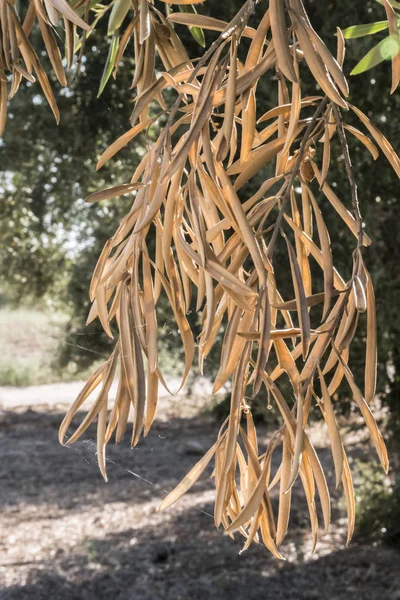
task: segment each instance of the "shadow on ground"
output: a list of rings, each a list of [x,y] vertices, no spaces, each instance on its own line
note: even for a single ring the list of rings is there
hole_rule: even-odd
[[[352,545],[351,549],[339,550],[344,533],[339,511],[334,512],[333,535],[322,542],[321,556],[309,557],[307,513],[300,490],[295,491],[291,534],[282,551],[289,558],[287,563],[275,561],[263,546],[255,546],[239,556],[242,540],[233,541],[215,529],[208,513],[212,513],[213,485],[210,477],[204,477],[178,505],[163,514],[157,512],[158,503],[198,459],[193,443],[205,450],[215,441],[218,425],[207,417],[156,422],[153,431],[134,451],[130,451],[128,439],[120,449],[112,445],[109,450],[109,484],[103,483],[95,464],[94,430],[88,431],[86,438],[73,449],[62,448],[55,437],[63,414],[53,411],[3,412],[0,422],[0,502],[3,535],[0,539],[0,582],[5,582],[0,591],[0,600],[71,600],[229,600],[278,599],[293,600],[400,600],[399,553],[387,548]],[[319,452],[322,462],[329,463],[328,452],[322,448]]]
[[[107,448],[108,484],[104,483],[97,466],[96,455],[96,425],[92,425],[76,443],[69,447],[62,447],[58,442],[57,435],[64,413],[29,410],[20,413],[9,411],[0,415],[0,480],[7,493],[0,493],[0,506],[19,506],[23,504],[53,504],[62,509],[68,510],[83,505],[98,504],[100,496],[102,503],[119,501],[148,502],[150,498],[163,498],[168,490],[174,487],[205,451],[214,443],[219,426],[209,418],[192,419],[176,418],[168,422],[155,422],[148,436],[134,449],[130,448],[130,430],[119,447],[111,442]],[[81,411],[75,417],[68,432],[72,434],[87,413]],[[211,489],[212,483],[209,478],[202,478],[196,490]]]
[[[103,539],[86,539],[84,553],[59,555],[56,564],[52,561],[32,570],[25,586],[11,586],[2,598],[9,600],[42,599],[53,597],[59,600],[196,600],[256,600],[260,598],[275,600],[359,600],[398,599],[399,576],[391,550],[359,547],[344,550],[301,564],[278,564],[263,547],[254,547],[241,557],[237,551],[238,545],[212,530],[209,524],[205,525],[205,516],[191,509],[157,527],[129,528],[117,535],[109,535]]]

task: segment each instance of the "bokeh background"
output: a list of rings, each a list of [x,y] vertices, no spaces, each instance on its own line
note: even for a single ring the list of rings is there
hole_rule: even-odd
[[[400,227],[399,185],[395,175],[383,157],[374,162],[362,145],[350,143],[366,230],[374,240],[365,257],[376,288],[379,345],[378,390],[375,408],[389,446],[392,467],[388,478],[381,473],[346,389],[339,388],[338,407],[357,488],[357,532],[351,547],[344,549],[345,525],[341,494],[336,494],[331,530],[311,556],[306,509],[300,489],[295,488],[291,530],[283,550],[288,562],[280,564],[260,545],[239,556],[241,540],[232,541],[214,530],[211,518],[213,493],[211,479],[204,478],[177,507],[162,515],[155,511],[163,495],[176,484],[212,442],[227,405],[223,395],[212,399],[208,383],[194,375],[183,395],[162,399],[154,431],[132,452],[127,442],[109,451],[109,484],[104,484],[96,467],[93,430],[72,449],[59,448],[55,433],[68,404],[74,398],[87,374],[109,354],[110,343],[97,323],[84,327],[89,307],[88,290],[91,274],[101,249],[130,204],[127,197],[88,206],[83,198],[99,188],[128,181],[144,150],[147,139],[139,138],[99,172],[94,169],[100,153],[127,129],[132,103],[130,88],[134,62],[126,57],[115,81],[111,79],[100,98],[97,94],[110,41],[104,24],[90,37],[80,74],[72,73],[69,87],[62,89],[53,82],[62,117],[58,128],[38,85],[28,83],[13,99],[6,131],[0,141],[0,506],[3,533],[0,538],[0,598],[82,598],[155,599],[300,598],[400,599],[400,482],[395,480],[400,456]],[[370,116],[399,151],[400,132],[400,91],[390,96],[390,62],[385,62],[374,69],[350,80],[351,101]],[[306,2],[313,25],[333,50],[336,28],[385,19],[383,7],[375,1]],[[179,375],[182,361],[176,332],[170,322],[167,307],[161,307],[159,319],[163,369],[171,380]],[[348,42],[344,72],[348,72],[380,37],[359,39]],[[331,235],[338,270],[348,270],[350,248],[340,230],[332,222]],[[241,0],[221,0],[207,3],[202,10],[227,21],[241,6]],[[328,471],[332,467],[323,424],[315,420],[309,432]],[[266,398],[259,397],[257,408],[261,434],[265,439],[277,416],[266,408]],[[362,369],[364,358],[364,326],[362,322],[352,355],[355,372]],[[331,178],[338,190],[346,190],[340,151],[336,152]],[[257,103],[261,114],[274,102],[267,74]],[[203,51],[181,27],[191,57]],[[214,375],[217,353],[206,364],[206,376]],[[194,311],[189,317],[194,328],[198,325]],[[310,79],[309,94],[317,92]]]

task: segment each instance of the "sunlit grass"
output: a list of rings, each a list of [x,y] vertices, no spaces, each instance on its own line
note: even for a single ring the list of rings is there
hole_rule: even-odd
[[[2,357],[0,361],[0,385],[19,386],[36,385],[74,378],[72,373],[66,370],[62,371],[57,367],[56,360],[58,349],[64,337],[64,326],[66,318],[63,314],[28,308],[12,309],[4,308],[0,310],[0,346],[2,350]]]

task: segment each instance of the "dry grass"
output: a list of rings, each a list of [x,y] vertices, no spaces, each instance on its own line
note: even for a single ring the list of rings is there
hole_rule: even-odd
[[[49,314],[40,310],[23,308],[16,309],[2,308],[0,312],[0,345],[2,349],[2,358],[0,366],[0,385],[13,386],[24,386],[41,384],[62,379],[62,375],[55,368],[54,359],[57,349],[63,338],[63,323],[66,319],[60,314]]]
[[[58,311],[46,310],[42,307],[28,307],[13,309],[9,307],[0,309],[0,346],[2,350],[2,358],[0,362],[0,386],[22,387],[60,382],[82,380],[88,376],[88,371],[79,371],[77,365],[72,362],[66,367],[61,367],[59,360],[60,350],[65,343],[70,343],[66,331],[68,316]]]

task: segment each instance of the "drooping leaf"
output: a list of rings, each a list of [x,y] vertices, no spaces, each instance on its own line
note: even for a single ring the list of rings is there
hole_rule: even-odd
[[[347,39],[353,39],[369,35],[372,35],[388,28],[388,20],[384,21],[379,21],[372,23],[358,25],[352,26],[342,30],[343,36]]]
[[[119,37],[118,33],[114,33],[109,49],[109,50],[102,77],[100,83],[98,92],[97,97],[100,97],[113,71],[118,50],[119,44]]]
[[[350,74],[353,75],[357,75],[371,69],[385,60],[391,60],[400,53],[400,45],[398,39],[393,36],[387,36],[370,50],[359,62],[353,69]]]
[[[189,26],[189,30],[194,38],[200,46],[205,47],[206,43],[204,34],[203,30],[199,27],[195,26]],[[197,14],[196,8],[192,5],[185,5],[183,4],[178,7],[181,12],[188,13]]]

